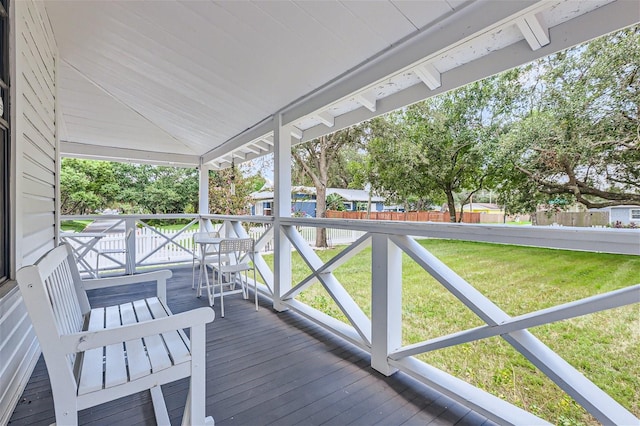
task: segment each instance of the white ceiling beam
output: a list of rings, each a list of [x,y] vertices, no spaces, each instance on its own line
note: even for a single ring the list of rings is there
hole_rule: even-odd
[[[557,52],[617,30],[640,22],[640,10],[634,2],[616,1],[591,12],[550,28],[550,37],[555,41],[536,51],[527,48],[524,41],[507,47],[444,73],[447,77],[443,85],[432,92],[425,85],[417,84],[388,97],[379,100],[377,112],[371,112],[360,108],[343,115],[336,117],[334,128],[329,131],[326,127],[319,125],[306,129],[302,143],[367,120],[464,85]]]
[[[371,91],[367,91],[369,92],[364,92],[356,94],[355,97],[356,102],[357,102],[372,112],[376,112],[376,99],[375,94]]]
[[[239,148],[255,140],[258,140],[273,132],[273,117],[271,116],[261,122],[230,139],[221,145],[209,151],[202,156],[203,162],[206,163],[210,162],[229,153],[229,152]]]
[[[301,140],[303,137],[303,131],[297,127],[295,126],[291,126],[290,135],[299,140]]]
[[[274,144],[273,139],[273,135],[269,135],[269,136],[264,137],[259,140],[271,146],[275,145]]]
[[[550,43],[549,30],[541,21],[540,17],[536,14],[533,14],[517,19],[516,24],[533,51],[537,50]]]
[[[264,151],[269,152],[272,148],[273,144],[270,144],[265,141],[265,140],[262,140],[255,142],[253,145],[257,147],[261,152]]]
[[[261,151],[258,147],[257,149],[256,143],[252,143],[254,144],[250,144],[243,147],[243,149],[256,154],[260,154],[261,152]]]
[[[215,162],[216,167],[219,171],[220,170],[230,167],[232,163],[231,160],[219,159],[219,160]]]
[[[78,158],[118,162],[176,166],[183,167],[195,167],[199,166],[199,156],[195,155],[191,155],[167,153],[103,146],[60,140],[60,155],[63,157]]]
[[[464,3],[454,14],[420,30],[410,37],[348,71],[317,90],[311,95],[300,99],[281,111],[284,124],[292,123],[344,98],[350,97],[361,90],[395,73],[400,69],[411,66],[451,46],[460,44],[462,37],[472,37],[504,22],[513,21],[514,17],[528,12],[529,8],[540,7],[545,3],[531,0],[521,1],[477,1]]]
[[[417,67],[412,70],[429,88],[429,89],[434,90],[442,85],[441,80],[441,73],[437,70],[433,64],[429,63],[423,63]]]
[[[330,128],[334,126],[335,121],[335,117],[327,111],[322,111],[315,116],[321,123]]]

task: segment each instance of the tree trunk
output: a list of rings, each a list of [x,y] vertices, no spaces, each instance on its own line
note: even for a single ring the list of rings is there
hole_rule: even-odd
[[[326,218],[326,186],[321,184],[321,185],[316,186],[316,218]],[[316,247],[320,247],[324,248],[328,247],[326,233],[326,228],[316,228]]]
[[[453,192],[449,191],[446,192],[447,200],[447,204],[449,212],[450,222],[455,224],[456,220],[456,212],[455,201],[453,196]]]

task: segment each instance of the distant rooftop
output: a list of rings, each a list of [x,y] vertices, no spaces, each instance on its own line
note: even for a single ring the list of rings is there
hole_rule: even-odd
[[[327,195],[336,194],[340,196],[346,201],[369,201],[369,192],[365,190],[357,189],[327,188]],[[273,199],[274,195],[273,191],[268,190],[266,191],[260,191],[252,193],[251,196],[254,200],[264,200]],[[315,195],[316,191],[314,187],[296,186],[292,188],[292,193],[299,194],[304,194]],[[371,202],[384,202],[384,198],[379,196],[371,195]],[[263,189],[271,189],[268,187],[263,187]]]

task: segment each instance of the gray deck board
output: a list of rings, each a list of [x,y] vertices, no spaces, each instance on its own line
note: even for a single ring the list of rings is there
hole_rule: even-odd
[[[219,317],[219,305],[214,306],[217,317],[207,328],[207,414],[214,417],[217,425],[443,425],[492,425],[485,418],[432,389],[401,373],[387,378],[371,369],[369,355],[325,331],[293,312],[275,313],[266,300],[261,300],[260,310],[256,312],[250,302],[234,294],[225,299],[226,318]],[[82,411],[79,416],[81,424],[111,426],[117,424],[144,425],[156,424],[149,393],[145,392]],[[41,357],[10,421],[10,425],[47,425],[54,422],[53,400],[45,365]],[[206,300],[196,298],[190,287],[191,268],[175,269],[168,286],[169,306],[175,313],[206,305]],[[185,379],[162,387],[172,424],[180,424],[189,382]],[[114,289],[89,292],[92,305],[103,306],[149,296],[154,289],[145,283],[123,295]]]

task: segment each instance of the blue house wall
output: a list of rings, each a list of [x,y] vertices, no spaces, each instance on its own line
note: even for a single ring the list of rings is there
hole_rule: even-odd
[[[292,216],[305,216],[316,217],[316,201],[294,201],[292,204]]]

